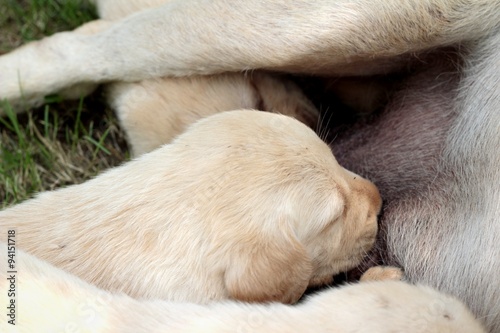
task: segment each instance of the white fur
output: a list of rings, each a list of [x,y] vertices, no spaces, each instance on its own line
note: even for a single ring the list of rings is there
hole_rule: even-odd
[[[384,61],[388,58],[441,45],[479,38],[498,26],[500,15],[497,3],[489,0],[462,1],[456,0],[390,0],[378,1],[364,0],[310,1],[306,0],[294,1],[293,6],[284,0],[271,2],[218,0],[213,1],[181,0],[167,3],[158,8],[151,8],[125,18],[102,32],[92,35],[65,32],[25,46],[0,58],[0,97],[15,103],[40,101],[42,96],[83,82],[132,81],[156,77],[207,74],[258,68],[325,74],[325,70],[338,74],[380,73],[399,65],[394,60]]]
[[[16,252],[19,274],[16,288],[18,293],[15,298],[18,307],[16,326],[12,326],[5,320],[0,321],[0,330],[5,333],[62,332],[70,331],[95,333],[198,332],[214,332],[324,333],[375,333],[398,332],[418,333],[425,332],[484,333],[483,329],[463,304],[455,299],[423,286],[413,286],[399,281],[367,282],[334,289],[309,297],[299,305],[289,306],[277,303],[254,305],[232,302],[215,303],[208,305],[177,303],[159,300],[136,300],[127,296],[105,292],[71,275],[21,251]],[[0,290],[5,291],[11,286],[3,269],[0,274]],[[0,259],[3,263],[7,261],[6,251],[1,251]],[[6,243],[0,243],[0,248],[6,248]]]

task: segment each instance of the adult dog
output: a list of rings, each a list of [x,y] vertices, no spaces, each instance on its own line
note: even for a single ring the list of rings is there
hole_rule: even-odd
[[[119,21],[94,34],[60,33],[38,44],[29,45],[0,58],[0,96],[14,103],[39,101],[43,95],[82,84],[115,81],[131,81],[164,76],[179,76],[259,69],[334,76],[371,75],[404,71],[407,78],[396,90],[380,117],[369,123],[356,125],[335,140],[331,146],[342,164],[375,182],[386,201],[381,221],[381,237],[376,255],[381,261],[402,266],[409,280],[427,283],[456,295],[467,303],[493,333],[500,332],[500,284],[498,278],[500,259],[500,204],[500,153],[500,116],[498,112],[500,91],[500,3],[486,0],[413,0],[391,1],[344,0],[243,2],[226,0],[202,1],[170,1],[156,9],[146,10]],[[102,11],[114,1],[96,1]]]

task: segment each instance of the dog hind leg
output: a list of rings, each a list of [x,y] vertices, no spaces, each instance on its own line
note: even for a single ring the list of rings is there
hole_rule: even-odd
[[[23,96],[28,102],[81,82],[132,81],[161,76],[183,76],[195,74],[213,74],[222,72],[261,68],[301,72],[325,73],[325,68],[335,74],[372,73],[378,69],[372,65],[374,60],[381,60],[442,45],[480,38],[500,24],[499,3],[483,0],[466,2],[454,0],[439,0],[369,1],[365,0],[311,1],[295,1],[292,6],[287,2],[236,1],[224,0],[209,1],[193,0],[189,1],[172,1],[158,8],[147,9],[120,21],[112,28],[92,36],[82,36],[70,33],[57,34],[39,43],[30,44],[0,58],[0,98],[18,102]]]

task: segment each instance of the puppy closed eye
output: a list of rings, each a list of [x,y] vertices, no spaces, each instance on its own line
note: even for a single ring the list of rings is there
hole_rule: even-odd
[[[346,201],[342,193],[339,191],[334,193],[326,203],[325,211],[326,211],[325,218],[322,228],[320,232],[325,233],[330,232],[332,228],[338,224],[340,219],[345,215],[347,208]]]

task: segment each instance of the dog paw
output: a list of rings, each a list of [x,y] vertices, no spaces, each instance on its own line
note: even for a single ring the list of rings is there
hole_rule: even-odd
[[[361,276],[360,280],[361,282],[372,281],[378,281],[391,280],[398,281],[403,279],[404,275],[402,269],[396,267],[388,266],[376,266],[369,269]]]

